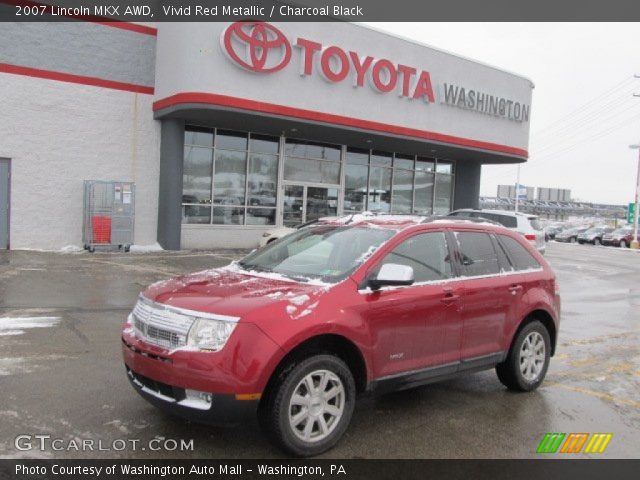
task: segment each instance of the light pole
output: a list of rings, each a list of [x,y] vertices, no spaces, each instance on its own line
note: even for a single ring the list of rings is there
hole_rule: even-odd
[[[639,153],[638,158],[638,169],[636,182],[635,195],[635,201],[633,221],[633,237],[630,246],[633,249],[639,249],[638,234],[638,217],[639,201],[640,179],[640,144],[635,144],[630,146],[631,149],[637,149]]]

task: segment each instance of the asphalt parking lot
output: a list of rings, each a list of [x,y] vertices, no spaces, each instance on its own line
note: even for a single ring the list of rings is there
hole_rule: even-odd
[[[146,284],[180,273],[221,266],[240,256],[240,252],[166,252],[143,254],[71,254],[13,251],[0,253],[0,458],[270,458],[282,455],[264,439],[255,425],[233,429],[204,427],[165,415],[146,403],[129,386],[121,359],[119,329],[140,291]],[[535,449],[546,432],[609,432],[614,435],[605,453],[597,457],[637,458],[640,433],[640,252],[600,247],[549,243],[547,257],[557,273],[564,303],[558,350],[542,388],[530,394],[510,394],[498,381],[492,370],[433,385],[359,401],[350,429],[337,447],[324,456],[337,458],[536,458]],[[42,434],[61,439],[92,439],[111,446],[116,439],[137,439],[143,446],[153,439],[193,440],[193,451],[154,451],[128,448],[120,451],[17,451],[13,439],[22,434]],[[16,322],[15,317],[48,319]]]

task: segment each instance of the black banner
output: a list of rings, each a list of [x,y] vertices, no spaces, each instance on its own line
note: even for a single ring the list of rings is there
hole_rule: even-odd
[[[521,480],[560,479],[591,480],[607,478],[614,480],[636,479],[640,460],[566,460],[554,459],[526,460],[280,460],[230,460],[0,460],[0,478],[21,479],[122,479],[138,478],[151,479],[171,478],[190,479],[222,479],[293,478],[379,479],[414,480],[440,479],[453,480],[462,479],[487,480],[516,479]]]
[[[204,22],[250,20],[269,21],[383,21],[387,22],[424,21],[636,21],[640,18],[640,3],[636,0],[582,0],[578,2],[550,0],[450,0],[443,2],[404,0],[196,0],[151,0],[133,1],[111,0],[0,0],[0,22],[71,21],[79,19],[112,20],[132,22]]]

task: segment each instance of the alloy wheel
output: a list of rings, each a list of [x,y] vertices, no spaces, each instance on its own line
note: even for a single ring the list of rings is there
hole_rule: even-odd
[[[520,367],[520,372],[525,380],[532,383],[538,380],[543,370],[546,358],[545,353],[545,343],[541,334],[534,330],[526,337],[521,346],[519,359]]]
[[[345,388],[340,378],[334,373],[328,370],[318,370],[310,373],[300,380],[294,390],[289,403],[289,424],[293,433],[301,440],[305,442],[317,442],[325,439],[332,433],[340,422],[344,412],[346,400]]]

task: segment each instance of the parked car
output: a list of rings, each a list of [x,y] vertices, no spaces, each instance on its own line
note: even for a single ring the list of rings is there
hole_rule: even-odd
[[[578,234],[577,239],[578,243],[582,244],[587,243],[594,245],[602,245],[603,235],[613,232],[614,229],[609,227],[593,227]]]
[[[319,221],[316,219],[303,223],[294,227],[277,227],[264,232],[259,242],[259,246],[260,248],[291,233],[292,233],[299,229],[312,224],[313,224]]]
[[[613,231],[613,232],[603,235],[602,242],[603,245],[618,246],[622,248],[626,248],[630,246],[633,239],[633,227],[625,227]],[[638,235],[637,240],[640,241],[640,235]]]
[[[546,246],[545,232],[537,216],[519,212],[498,210],[478,209],[459,209],[448,214],[451,216],[477,218],[481,218],[498,223],[506,227],[522,234],[541,254],[545,254]]]
[[[556,234],[555,241],[559,242],[570,243],[576,243],[577,241],[578,235],[588,230],[588,227],[579,227],[575,228],[570,228],[561,232]]]
[[[553,225],[546,228],[545,231],[549,239],[550,240],[551,240],[555,239],[556,235],[560,233],[564,230],[564,227],[560,225]]]
[[[358,216],[321,221],[254,252],[237,263],[153,284],[143,291],[122,330],[122,349],[128,377],[134,389],[150,403],[170,413],[203,423],[237,423],[254,414],[269,437],[284,450],[298,456],[316,455],[329,449],[346,433],[358,394],[410,388],[453,376],[495,367],[499,381],[513,391],[534,391],[543,381],[556,347],[561,303],[554,273],[543,257],[518,233],[492,224],[444,218],[436,221],[414,216]]]

